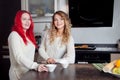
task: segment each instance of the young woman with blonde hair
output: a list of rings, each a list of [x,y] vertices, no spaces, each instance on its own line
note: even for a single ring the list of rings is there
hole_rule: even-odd
[[[68,61],[70,63],[74,63],[75,61],[75,53],[74,42],[73,38],[71,34],[71,22],[68,15],[64,12],[62,11],[59,11],[55,12],[52,18],[52,21],[51,28],[45,32],[44,37],[42,39],[41,46],[40,44],[39,50],[39,54],[45,59],[47,63],[56,63],[63,59]]]

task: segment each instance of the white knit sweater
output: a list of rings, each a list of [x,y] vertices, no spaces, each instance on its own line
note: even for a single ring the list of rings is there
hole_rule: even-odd
[[[61,39],[63,38],[59,37],[56,37],[53,43],[51,45],[49,39],[49,35],[48,31],[46,31],[44,36],[43,37],[39,50],[39,54],[46,60],[49,58],[53,58],[57,61],[55,62],[59,62],[61,59],[65,59],[69,61],[69,63],[74,63],[75,61],[75,54],[74,41],[72,36],[70,36],[70,39],[67,45],[66,44],[62,44],[61,46]]]
[[[28,39],[26,40],[28,40],[28,44],[26,46],[23,41],[23,40],[19,34],[17,32],[13,31],[12,31],[9,36],[8,39],[9,52],[10,56],[10,61],[11,65],[10,67],[9,74],[10,80],[16,80],[20,79],[21,76],[30,69],[37,69],[38,65],[35,61],[34,63],[34,61],[35,47],[32,42]]]

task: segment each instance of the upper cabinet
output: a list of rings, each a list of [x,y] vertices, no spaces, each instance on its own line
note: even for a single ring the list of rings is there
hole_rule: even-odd
[[[66,4],[66,0],[21,0],[21,8],[22,10],[26,10],[30,12],[33,18],[34,22],[42,22],[40,21],[45,22],[50,22],[51,21],[51,17],[54,13],[55,12],[59,10],[61,10],[66,11],[67,9]]]
[[[57,10],[57,0],[25,0],[26,2],[24,3],[26,5],[22,6],[22,9],[26,9],[27,10],[30,11],[31,14],[32,14],[32,17],[52,16],[53,13]],[[25,3],[26,3],[26,4]]]

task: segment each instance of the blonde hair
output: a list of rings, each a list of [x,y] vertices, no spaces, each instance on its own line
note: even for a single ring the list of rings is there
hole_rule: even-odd
[[[60,17],[64,20],[65,26],[64,24],[64,29],[62,37],[62,44],[66,44],[69,40],[70,37],[71,25],[72,27],[71,22],[69,17],[65,12],[61,11],[56,11],[58,12],[55,12],[52,18],[52,22],[50,30],[50,43],[54,42],[55,36],[56,38],[57,30],[57,29],[54,24],[54,17],[56,14],[60,16],[62,16]]]

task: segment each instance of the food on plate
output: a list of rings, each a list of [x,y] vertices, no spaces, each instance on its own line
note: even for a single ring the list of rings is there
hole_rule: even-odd
[[[115,67],[112,69],[112,73],[116,74],[120,74],[120,67]]]
[[[83,45],[79,47],[83,48],[88,48],[90,46],[86,45]]]
[[[116,60],[113,61],[107,64],[103,67],[103,71],[106,72],[110,73],[113,68],[114,68],[114,63],[115,65]]]
[[[116,60],[116,61],[112,70],[112,73],[116,74],[120,74],[120,59]]]
[[[120,67],[118,67],[119,65],[119,61],[120,59],[116,60],[115,60],[109,63],[103,67],[103,71],[106,73],[109,73],[115,76],[120,78]],[[116,67],[116,65],[117,65],[117,66]]]
[[[88,48],[89,46],[85,44],[80,46],[75,46],[75,48]]]
[[[115,67],[120,67],[120,59],[118,59],[115,63]]]

